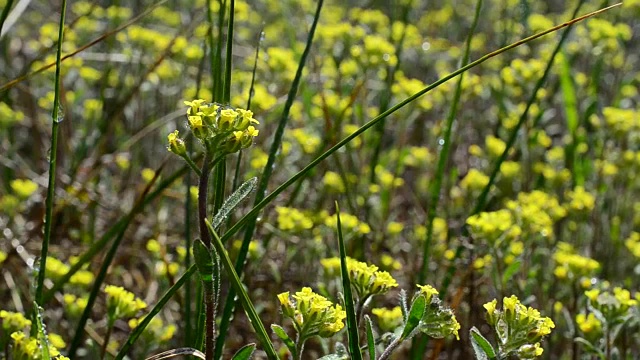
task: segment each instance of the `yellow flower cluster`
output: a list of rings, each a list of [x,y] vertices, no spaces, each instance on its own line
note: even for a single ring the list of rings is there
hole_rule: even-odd
[[[295,208],[285,207],[278,206],[280,207],[276,207],[278,229],[285,231],[300,231],[312,229],[314,224],[312,219],[303,212]]]
[[[1,310],[0,313],[0,318],[2,321],[2,329],[5,331],[3,332],[9,334],[21,330],[25,329],[27,327],[31,326],[31,321],[25,317],[22,313],[16,312],[12,312]]]
[[[495,332],[499,339],[500,353],[506,356],[511,354],[520,356],[520,358],[531,359],[541,355],[543,350],[540,346],[540,342],[543,337],[550,334],[555,325],[550,318],[541,316],[540,312],[533,308],[524,306],[514,294],[510,297],[503,297],[503,303],[502,310],[497,310],[497,300],[495,299],[485,304],[484,307],[487,312],[487,320],[489,324],[495,328]]]
[[[259,122],[253,118],[253,113],[249,110],[239,108],[235,109],[215,104],[208,104],[201,99],[190,101],[184,101],[184,104],[188,106],[187,112],[188,122],[189,126],[195,137],[204,143],[208,150],[211,149],[215,151],[219,150],[229,153],[233,153],[248,147],[252,144],[254,137],[258,136],[259,132],[255,127]],[[168,150],[175,153],[180,156],[185,156],[184,142],[179,137],[179,132],[175,131],[168,135]]]
[[[556,251],[553,256],[553,258],[556,263],[556,267],[554,271],[555,276],[561,279],[567,278],[571,280],[577,280],[581,277],[588,277],[593,275],[600,268],[600,264],[596,260],[577,254],[573,246],[564,242],[560,242]]]
[[[450,335],[455,335],[459,341],[459,333],[460,325],[451,309],[443,305],[438,296],[438,291],[430,285],[418,285],[418,293],[413,297],[424,296],[426,303],[425,311],[418,328],[420,331],[434,338],[443,338]]]
[[[301,291],[297,292],[291,297],[289,292],[278,294],[278,296],[284,316],[290,318],[294,323],[296,330],[301,338],[307,338],[313,336],[329,337],[341,330],[345,326],[343,321],[346,317],[346,313],[340,305],[335,305],[324,297],[315,293],[308,287],[304,287]]]
[[[121,287],[111,285],[107,285],[104,290],[107,295],[107,313],[110,318],[115,319],[135,316],[138,311],[143,309],[147,306],[145,302],[138,298],[132,293]]]
[[[380,271],[376,265],[372,265],[347,257],[347,267],[352,286],[360,299],[374,295],[387,293],[390,289],[398,286],[397,281],[386,271]],[[325,269],[325,273],[331,276],[339,276],[340,272],[340,259],[336,257],[321,260],[322,265]]]
[[[640,258],[640,233],[638,232],[632,232],[630,236],[625,240],[625,245],[627,248],[635,257]]]
[[[371,228],[367,223],[359,221],[357,217],[353,215],[345,213],[341,213],[340,218],[342,227],[344,231],[352,231],[362,235],[371,233]],[[337,226],[337,218],[335,214],[334,215],[325,217],[325,225],[326,225],[335,229]]]
[[[41,342],[35,338],[30,337],[22,331],[12,332],[10,336],[13,341],[13,345],[11,349],[11,359],[16,360],[37,360],[42,359]],[[49,353],[53,360],[69,360],[69,358],[61,355],[57,347],[50,343],[49,346]],[[65,346],[63,340],[60,345]]]
[[[397,306],[391,309],[383,308],[374,308],[370,312],[378,318],[378,327],[383,331],[392,331],[401,325],[403,320],[402,311],[400,306]]]

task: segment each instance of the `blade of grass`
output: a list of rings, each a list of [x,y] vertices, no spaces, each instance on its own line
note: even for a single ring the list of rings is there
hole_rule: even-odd
[[[49,156],[49,172],[47,194],[45,210],[44,232],[40,257],[40,262],[35,293],[35,302],[42,305],[44,283],[49,244],[51,238],[51,234],[54,197],[55,193],[56,163],[58,148],[58,129],[64,115],[61,111],[60,98],[61,72],[61,58],[67,0],[63,0],[62,5],[59,24],[58,41],[56,56],[56,64],[54,84],[54,97],[52,113],[52,125],[51,146]],[[37,318],[38,314],[38,309],[34,308],[34,317]],[[33,334],[35,327],[33,327],[31,331]]]
[[[483,210],[486,204],[489,192],[491,187],[495,181],[501,165],[506,159],[510,150],[514,145],[520,129],[527,119],[530,108],[536,100],[536,95],[538,91],[544,83],[552,66],[555,58],[568,36],[571,29],[570,25],[574,24],[589,17],[599,14],[612,8],[622,4],[618,3],[576,18],[575,18],[585,0],[580,0],[575,9],[572,16],[574,19],[552,28],[557,30],[563,27],[568,27],[562,34],[558,43],[554,49],[543,74],[538,80],[535,85],[532,93],[527,102],[525,109],[521,115],[517,124],[512,130],[506,143],[505,149],[496,162],[489,177],[489,181],[482,191],[476,202],[474,207],[469,216],[476,214]],[[464,250],[464,245],[460,244],[457,248],[453,257],[442,284],[440,294],[446,294],[456,269],[455,262],[462,254]],[[468,237],[468,227],[462,226],[463,236]],[[544,32],[550,32],[550,29]]]
[[[584,175],[577,163],[579,160],[576,156],[576,149],[580,140],[577,133],[579,122],[578,108],[575,89],[571,75],[571,67],[567,55],[563,53],[560,59],[560,68],[559,79],[563,97],[564,105],[563,109],[566,117],[567,128],[571,137],[571,141],[565,149],[565,160],[567,167],[572,170],[574,186],[584,184]]]
[[[224,88],[222,96],[222,99],[225,104],[230,104],[231,72],[232,74],[232,57],[234,21],[235,0],[230,0],[229,7],[228,27],[227,34],[226,42],[225,73]]]
[[[349,271],[347,267],[347,258],[343,234],[341,225],[340,212],[338,201],[335,202],[337,221],[337,229],[338,235],[339,253],[341,265],[341,274],[345,306],[347,324],[348,342],[349,350],[351,354],[351,358],[355,360],[362,360],[362,355],[360,351],[359,341],[358,326],[356,315],[356,311],[354,307],[354,302],[349,275]]]
[[[324,0],[319,0],[312,24],[307,39],[306,46],[300,59],[299,64],[284,107],[283,113],[278,124],[270,150],[268,159],[263,171],[257,190],[253,208],[263,200],[274,167],[276,156],[281,145],[285,128],[288,122],[289,114],[297,93],[302,76],[303,71],[313,40],[315,32]],[[226,298],[220,326],[220,332],[216,345],[215,359],[220,359],[227,331],[230,325],[235,303],[234,299],[235,295],[231,288]],[[242,275],[244,266],[249,248],[249,245],[254,233],[257,219],[257,212],[254,212],[250,217],[244,216],[248,221],[242,243],[237,256],[235,268],[238,273]],[[222,236],[225,241],[227,236]]]
[[[69,349],[69,358],[75,358],[76,352],[80,346],[84,337],[84,329],[92,310],[94,304],[100,291],[101,286],[105,279],[109,268],[113,260],[125,233],[126,227],[120,232],[112,244],[105,256],[99,271],[96,277],[85,307],[76,328],[76,330]],[[138,206],[144,204],[143,200],[145,196],[159,177],[162,167],[156,172],[152,180],[147,185],[143,193],[137,203]]]
[[[461,74],[457,81],[453,99],[449,111],[445,126],[442,147],[438,159],[436,174],[434,179],[429,183],[429,200],[427,214],[427,233],[422,254],[422,265],[418,277],[418,284],[425,284],[429,263],[433,236],[434,220],[437,214],[437,207],[439,202],[443,179],[446,165],[448,161],[451,145],[451,138],[453,123],[457,115],[462,92],[462,85],[465,74]],[[471,44],[480,16],[482,5],[482,0],[478,0],[476,4],[474,16],[466,41],[465,51],[461,63],[463,66],[469,63],[471,48]],[[429,338],[425,336],[412,338],[411,354],[415,357],[419,354],[423,354]]]
[[[231,284],[239,296],[240,301],[249,319],[254,330],[266,353],[268,358],[272,360],[277,360],[279,359],[268,334],[249,297],[238,275],[235,270],[232,262],[228,255],[220,238],[207,219],[207,226],[211,234],[213,235],[212,244],[221,259],[222,264],[230,279]]]
[[[13,0],[8,0],[5,5],[0,16],[0,34],[2,34],[2,30],[5,22],[13,5]],[[1,40],[1,35],[0,38]]]

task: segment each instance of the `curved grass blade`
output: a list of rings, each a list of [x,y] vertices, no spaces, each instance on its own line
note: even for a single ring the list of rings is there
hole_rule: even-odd
[[[146,328],[153,318],[156,315],[161,311],[164,306],[171,298],[188,280],[192,274],[196,272],[196,266],[192,265],[176,282],[162,297],[132,332],[114,359],[117,360],[122,360],[126,355],[132,346]]]
[[[206,360],[205,356],[203,353],[196,349],[185,347],[186,348],[181,348],[169,350],[155,355],[147,358],[144,360],[159,360],[166,359],[178,356],[188,355],[196,357],[203,360]]]
[[[230,279],[231,284],[234,288],[251,323],[258,338],[261,343],[268,358],[272,360],[279,359],[267,332],[252,303],[240,279],[233,266],[233,264],[220,238],[207,219],[206,224],[211,234],[213,235],[212,244],[218,254],[225,269]]]
[[[222,236],[223,242],[227,240],[241,228],[245,226],[260,211],[288,187],[303,177],[320,163],[380,121],[427,93],[446,82],[498,55],[565,27],[572,25],[589,17],[594,16],[612,8],[621,5],[621,3],[613,5],[577,18],[523,39],[484,55],[478,59],[452,72],[400,102],[377,116],[337,143],[329,149],[317,157],[301,170],[286,181],[259,202],[242,218]],[[258,196],[260,193],[260,186],[258,189]],[[246,245],[248,251],[248,242]]]
[[[548,33],[559,29],[563,27],[568,27],[562,34],[558,43],[554,49],[543,74],[538,80],[535,85],[532,93],[527,102],[525,109],[521,115],[517,124],[512,130],[506,143],[505,149],[496,162],[489,177],[489,181],[480,194],[472,211],[469,216],[476,214],[483,210],[486,204],[490,189],[494,183],[502,164],[506,159],[510,150],[514,145],[520,129],[528,117],[529,110],[538,97],[535,96],[544,83],[553,65],[555,57],[561,49],[571,30],[570,26],[589,17],[594,16],[622,4],[620,3],[592,12],[577,18],[575,18],[585,0],[580,0],[575,9],[572,16],[573,20],[569,21],[545,31],[540,34]],[[456,270],[455,262],[461,255],[464,250],[464,246],[461,243],[457,248],[442,284],[440,293],[445,294]],[[468,230],[466,226],[463,226],[463,235],[468,236]]]
[[[339,252],[341,267],[341,275],[344,295],[348,338],[348,346],[352,360],[362,360],[362,355],[360,349],[359,342],[358,325],[356,317],[356,313],[347,264],[346,253],[343,234],[342,231],[340,213],[338,202],[336,200],[335,204],[336,208],[337,226],[339,248]]]
[[[282,114],[275,132],[273,141],[270,148],[268,159],[259,182],[254,204],[254,209],[264,198],[265,194],[274,166],[277,154],[281,144],[285,128],[288,122],[290,109],[293,105],[299,86],[306,60],[310,51],[323,3],[324,0],[319,0],[312,24],[307,39],[306,45],[300,59],[296,73],[287,97]],[[248,223],[246,227],[244,237],[236,259],[235,269],[241,276],[244,266],[248,252],[251,239],[255,230],[257,218],[257,212],[253,212],[245,216]],[[216,346],[215,359],[219,359],[222,355],[222,349],[227,330],[230,325],[231,318],[235,304],[234,301],[235,294],[232,288],[226,298],[220,326],[220,334]],[[223,236],[223,242],[226,241],[226,236]],[[239,230],[235,226],[231,229]]]
[[[63,116],[61,112],[60,97],[61,71],[61,58],[67,0],[63,0],[59,25],[58,40],[56,56],[56,65],[54,83],[54,97],[52,113],[52,128],[51,143],[49,165],[49,172],[47,193],[45,211],[44,232],[40,257],[40,263],[35,294],[35,302],[39,304],[43,304],[43,292],[49,244],[51,237],[51,228],[53,213],[53,205],[55,193],[55,186],[56,170],[58,147],[58,128]],[[37,317],[38,310],[36,307],[33,314]]]

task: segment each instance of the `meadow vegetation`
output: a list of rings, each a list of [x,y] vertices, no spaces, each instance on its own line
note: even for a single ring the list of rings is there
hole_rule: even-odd
[[[613,4],[607,1],[461,0],[457,1],[297,0],[29,1],[0,0],[0,359],[157,359],[173,357],[212,359],[565,359],[637,359],[640,349],[640,1],[632,0],[522,43],[513,43]]]

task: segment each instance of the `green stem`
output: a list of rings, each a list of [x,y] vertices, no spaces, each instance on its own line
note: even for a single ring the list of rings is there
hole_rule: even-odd
[[[108,316],[108,319],[107,332],[104,339],[101,349],[101,354],[100,358],[103,359],[105,358],[106,352],[108,345],[112,332],[115,321],[115,318]]]
[[[35,303],[42,305],[44,283],[46,268],[46,263],[51,235],[51,229],[53,210],[53,204],[55,192],[56,161],[57,157],[58,141],[58,130],[60,122],[63,120],[63,114],[60,114],[60,94],[61,72],[61,50],[63,41],[65,17],[67,1],[63,0],[59,26],[58,41],[56,57],[56,63],[53,106],[52,113],[52,141],[50,151],[48,186],[45,210],[44,233],[40,258],[41,257],[35,294]],[[37,308],[34,308],[34,317],[36,316]],[[34,333],[35,326],[30,330]]]

